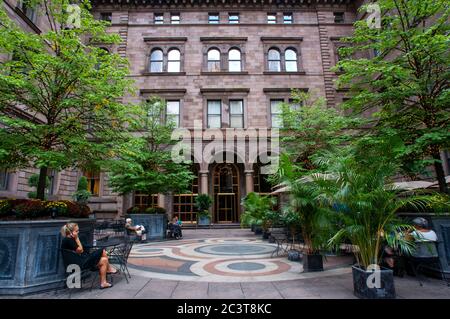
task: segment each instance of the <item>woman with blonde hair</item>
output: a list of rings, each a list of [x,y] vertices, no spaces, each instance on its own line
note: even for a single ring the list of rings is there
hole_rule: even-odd
[[[85,252],[83,247],[78,236],[79,234],[79,229],[78,224],[74,223],[68,223],[62,227],[61,232],[63,236],[61,247],[63,249],[70,250],[76,252],[80,256],[79,261],[79,265],[81,269],[89,269],[96,268],[99,270],[100,278],[100,289],[103,289],[112,287],[112,284],[108,283],[106,277],[107,273],[113,274],[117,272],[109,263],[108,257],[104,249],[100,249],[95,251],[91,253]]]

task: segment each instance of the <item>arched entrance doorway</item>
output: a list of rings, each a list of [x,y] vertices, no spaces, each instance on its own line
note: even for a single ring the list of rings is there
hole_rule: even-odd
[[[239,222],[239,209],[240,187],[239,171],[235,165],[230,163],[222,163],[215,166],[213,176],[213,190],[214,198],[213,221],[215,223],[235,223]]]

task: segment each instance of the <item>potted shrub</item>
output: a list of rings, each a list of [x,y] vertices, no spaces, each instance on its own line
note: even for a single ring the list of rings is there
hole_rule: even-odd
[[[266,233],[270,226],[269,218],[267,217],[275,203],[275,199],[271,197],[267,196],[262,196],[256,193],[250,192],[242,201],[242,205],[244,208],[244,212],[241,216],[241,225],[244,226],[255,225],[255,234],[262,234],[264,230]]]
[[[196,200],[196,206],[198,210],[197,217],[197,225],[203,226],[210,225],[211,221],[211,216],[209,212],[209,210],[213,202],[212,198],[209,195],[205,194],[200,194],[196,197],[195,202]]]
[[[92,195],[88,190],[88,182],[86,177],[82,176],[79,180],[77,188],[77,190],[73,195],[73,199],[78,203],[85,205],[88,203],[89,199]]]

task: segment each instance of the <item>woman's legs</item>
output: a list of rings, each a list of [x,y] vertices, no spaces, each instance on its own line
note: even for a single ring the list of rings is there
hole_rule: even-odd
[[[110,273],[114,273],[114,275],[117,271],[116,269],[112,267],[109,263],[109,260],[105,249],[103,249],[102,254],[102,258],[106,258],[107,262],[107,272]]]
[[[112,285],[107,282],[107,280],[106,275],[109,264],[108,262],[108,258],[102,257],[101,258],[98,264],[99,271],[100,277],[100,286],[102,287],[106,287]]]

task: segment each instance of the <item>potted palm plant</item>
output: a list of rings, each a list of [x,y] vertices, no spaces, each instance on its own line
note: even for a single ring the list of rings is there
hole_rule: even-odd
[[[251,192],[243,199],[242,204],[244,208],[244,212],[241,216],[241,225],[244,226],[255,225],[255,234],[262,234],[263,232],[267,232],[271,224],[271,216],[272,208],[275,203],[275,199],[271,197],[267,196],[262,196],[256,193]]]
[[[211,197],[209,195],[205,194],[200,194],[196,197],[195,202],[196,200],[196,206],[198,209],[197,218],[198,216],[198,225],[203,226],[205,226],[210,225],[211,221],[211,216],[209,212],[209,210],[211,206],[213,201]]]
[[[309,179],[295,178],[294,179],[286,178],[285,182],[289,185],[290,193],[290,200],[287,206],[288,212],[287,216],[291,216],[291,223],[300,228],[304,243],[303,248],[303,265],[304,271],[310,272],[315,271],[323,271],[323,255],[321,251],[326,247],[330,229],[330,211],[326,206],[321,206],[317,199],[318,190],[314,182]]]
[[[389,178],[396,171],[395,165],[380,160],[370,164],[356,163],[355,158],[345,158],[336,164],[333,172],[338,174],[336,179],[317,181],[321,188],[321,196],[329,207],[334,207],[342,223],[342,227],[331,237],[329,244],[336,246],[348,239],[353,244],[356,263],[352,268],[354,288],[354,293],[358,298],[373,299],[379,299],[396,298],[392,269],[381,268],[383,247],[388,246],[406,255],[410,254],[414,249],[414,242],[404,235],[412,229],[410,225],[398,218],[396,212],[401,208],[408,205],[420,210],[425,208],[435,200],[431,196],[415,196],[403,197],[399,196],[399,190],[390,187]]]

